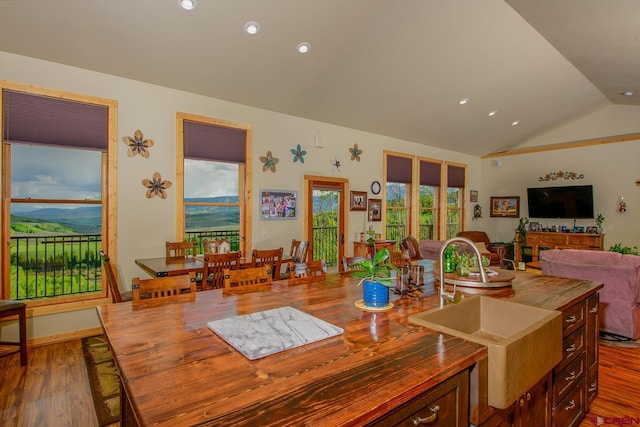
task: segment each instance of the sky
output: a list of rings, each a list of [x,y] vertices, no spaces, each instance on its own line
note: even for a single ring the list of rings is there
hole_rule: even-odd
[[[12,176],[11,193],[12,198],[51,199],[78,199],[101,200],[101,153],[97,151],[80,150],[20,144],[12,144]],[[195,198],[238,195],[238,165],[234,164],[193,160],[187,159],[185,163],[185,197]],[[32,209],[36,206],[31,205],[28,209]]]

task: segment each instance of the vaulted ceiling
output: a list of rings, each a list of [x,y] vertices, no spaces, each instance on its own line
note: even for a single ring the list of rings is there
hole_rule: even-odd
[[[246,0],[200,0],[193,11],[182,10],[175,0],[4,0],[0,2],[0,50],[174,88],[265,109],[475,155],[483,155],[514,148],[535,135],[610,104],[640,104],[640,1],[634,0]],[[244,32],[245,22],[258,21],[261,31],[253,37]],[[312,50],[304,55],[295,51],[300,42],[309,42]],[[620,95],[626,91],[635,92],[632,96]]]

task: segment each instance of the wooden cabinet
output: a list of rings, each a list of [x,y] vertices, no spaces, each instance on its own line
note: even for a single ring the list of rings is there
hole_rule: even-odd
[[[395,251],[395,241],[391,240],[381,241],[372,243],[364,242],[353,242],[353,256],[357,256],[366,257],[368,253],[372,258],[375,253],[383,248],[387,248],[391,253]]]
[[[382,418],[368,425],[373,426],[446,426],[467,427],[469,423],[469,371],[465,370],[441,383],[423,394],[389,413]]]
[[[564,249],[603,250],[603,244],[604,234],[569,233],[549,232],[527,232],[524,244],[517,242],[515,251],[516,261],[535,262],[539,261],[539,251],[547,249]],[[522,259],[523,253],[524,248],[524,259]]]
[[[597,293],[563,310],[563,360],[553,369],[552,414],[552,424],[557,427],[568,427],[577,426],[588,411],[591,403],[597,394],[598,347],[598,312],[599,296]]]

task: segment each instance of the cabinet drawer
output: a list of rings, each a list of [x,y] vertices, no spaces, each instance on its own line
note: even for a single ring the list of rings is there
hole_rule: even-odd
[[[571,427],[578,426],[584,414],[584,401],[585,391],[583,378],[577,385],[553,410],[552,421],[554,427]]]
[[[565,235],[559,234],[549,234],[547,235],[541,236],[540,240],[539,240],[541,245],[542,244],[552,246],[563,246],[567,244],[567,240]]]
[[[568,364],[565,368],[554,374],[553,395],[553,406],[557,405],[575,386],[578,382],[584,378],[585,374],[585,354],[580,354],[575,360]]]
[[[560,371],[572,361],[585,354],[585,328],[583,327],[563,339],[562,347],[563,351],[563,358],[556,367],[556,371]]]
[[[575,235],[571,240],[571,244],[575,246],[581,246],[588,247],[599,248],[599,238],[594,238],[593,236],[585,235]]]
[[[564,310],[562,314],[563,318],[563,336],[567,336],[585,324],[585,303],[583,300],[582,302],[575,304],[566,310]]]
[[[469,402],[468,398],[469,372],[465,371],[443,382],[427,392],[372,423],[371,426],[413,426],[417,425],[434,426],[469,426]]]

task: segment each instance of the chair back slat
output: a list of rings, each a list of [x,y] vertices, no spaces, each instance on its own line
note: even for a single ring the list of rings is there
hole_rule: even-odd
[[[196,293],[196,274],[193,272],[184,275],[174,276],[159,277],[148,279],[141,279],[137,277],[132,279],[132,287],[133,301],[137,301],[144,298],[160,298],[169,297],[185,293]]]
[[[227,288],[238,286],[257,284],[267,284],[272,282],[272,267],[268,265],[257,267],[253,267],[235,270],[228,269],[224,269],[223,273],[224,275],[224,287]]]
[[[132,296],[130,291],[120,291],[120,286],[118,282],[114,267],[108,255],[103,251],[101,251],[102,263],[109,290],[113,303],[117,303],[125,301],[132,301]]]

